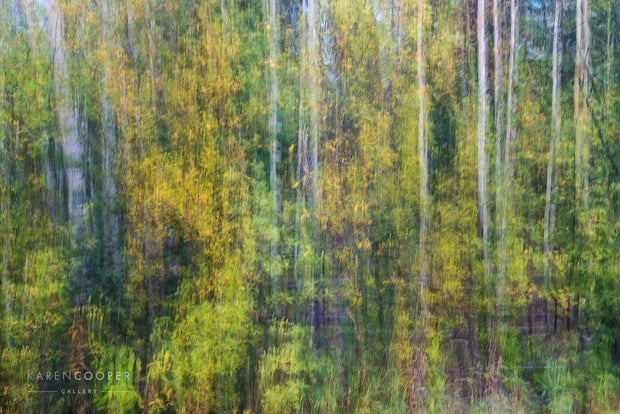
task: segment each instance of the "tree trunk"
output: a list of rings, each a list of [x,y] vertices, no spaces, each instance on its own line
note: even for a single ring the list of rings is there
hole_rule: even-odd
[[[501,88],[501,64],[501,44],[500,29],[501,23],[499,5],[499,0],[493,0],[493,25],[494,47],[494,106],[495,128],[496,160],[495,171],[496,169],[495,186],[496,218],[496,225],[499,221],[497,212],[498,210],[497,205],[501,191],[500,187],[501,177],[501,128],[502,124],[501,120],[502,116],[501,109],[501,98],[500,94]]]
[[[310,170],[308,159],[308,142],[305,111],[307,103],[308,89],[308,63],[307,58],[308,42],[307,38],[308,36],[307,23],[304,18],[302,22],[300,31],[299,74],[299,91],[297,155],[295,175],[296,202],[295,217],[295,245],[294,249],[295,267],[295,273],[298,277],[298,262],[300,253],[302,229],[301,217],[303,213],[304,206],[306,205],[308,188],[311,183]],[[303,0],[302,5],[304,12],[308,9],[307,1]]]
[[[553,247],[550,241],[550,237],[553,233],[555,220],[555,204],[552,199],[553,194],[555,193],[553,171],[554,167],[554,157],[556,145],[559,138],[561,122],[560,115],[560,105],[558,93],[560,86],[560,73],[561,55],[559,38],[560,34],[562,0],[555,0],[555,7],[554,29],[553,40],[552,71],[552,114],[551,137],[550,143],[546,187],[546,196],[543,239],[545,260],[544,277],[545,286],[548,288],[550,279],[552,274],[553,260]]]
[[[4,306],[4,322],[8,327],[11,311],[11,293],[8,269],[10,250],[10,241],[11,237],[4,237],[2,251],[2,283]],[[8,197],[4,190],[8,187],[8,176],[3,162],[0,180],[1,188],[1,214],[4,234],[11,234],[10,205]],[[5,329],[5,345],[8,349],[10,345],[10,333],[9,329]],[[1,143],[0,148],[4,153],[4,134],[0,137]]]
[[[110,66],[111,59],[108,58],[102,70],[100,103],[103,115],[102,124],[102,131],[103,135],[102,148],[104,187],[103,201],[107,211],[104,217],[106,232],[105,248],[111,261],[110,265],[113,277],[121,274],[120,220],[116,204],[117,196],[117,188],[113,178],[117,139],[116,134],[116,124],[114,112],[107,91],[112,89],[110,85],[112,81]],[[109,0],[102,2],[103,17],[101,47],[104,48],[114,44],[114,40],[109,33],[109,29],[114,23],[111,17]],[[120,295],[120,280],[113,280],[111,288],[114,295]]]
[[[513,117],[515,112],[514,91],[516,52],[516,41],[518,33],[518,9],[516,4],[516,0],[510,0],[510,45],[508,75],[506,135],[504,144],[503,189],[502,199],[501,203],[502,215],[500,230],[500,251],[498,255],[498,279],[503,282],[506,280],[507,258],[506,234],[507,220],[508,200],[510,191],[510,179],[512,175],[512,168],[510,151],[512,142],[514,138]]]
[[[312,176],[312,193],[311,197],[312,203],[312,208],[316,208],[320,201],[320,181],[318,156],[319,148],[318,142],[319,138],[319,112],[318,91],[319,87],[318,66],[318,36],[317,19],[316,0],[307,0],[307,10],[306,14],[307,26],[307,31],[306,36],[307,42],[309,63],[308,70],[309,79],[308,79],[310,91],[309,90],[310,124],[310,143]]]
[[[589,21],[589,7],[588,0],[576,0],[576,49],[574,91],[575,149],[575,201],[577,229],[580,241],[579,250],[587,242],[586,238],[591,223],[588,214],[589,195],[588,182],[588,169],[590,146],[587,138],[589,123],[587,103],[589,67],[589,52],[590,44]],[[579,310],[579,304],[583,298],[581,290],[578,295],[574,311],[574,321],[575,327],[581,326],[581,316]],[[582,260],[577,263],[577,275],[581,274]],[[586,293],[590,291],[588,283]],[[588,300],[585,307],[589,307],[589,300]]]
[[[269,7],[269,51],[270,103],[271,111],[269,123],[270,135],[270,187],[272,192],[273,212],[273,225],[271,235],[271,244],[270,248],[272,284],[273,292],[277,291],[278,281],[278,234],[279,192],[277,174],[278,151],[277,132],[277,110],[278,88],[278,82],[276,70],[277,60],[278,24],[277,19],[276,0],[270,0]]]
[[[65,158],[67,190],[67,202],[73,235],[73,243],[75,247],[77,238],[81,235],[85,212],[84,208],[86,196],[84,177],[82,171],[83,146],[79,138],[76,110],[70,99],[66,55],[66,47],[64,39],[64,21],[60,6],[56,0],[51,0],[49,4],[49,13],[52,30],[51,40],[53,51],[53,84],[59,104],[57,113],[60,137]]]
[[[582,25],[582,14],[583,0],[576,0],[576,52],[574,76],[574,111],[575,133],[575,157],[576,201],[580,203],[582,191],[582,145],[581,116],[581,93],[583,56]]]
[[[588,184],[588,147],[584,141],[588,122],[587,105],[589,57],[589,34],[588,11],[588,0],[577,0],[576,5],[576,48],[574,94],[575,126],[575,156],[576,190],[577,201],[583,206],[587,204]]]
[[[488,233],[489,229],[487,198],[487,165],[486,142],[486,131],[488,114],[487,95],[487,47],[485,31],[485,0],[478,0],[477,36],[478,58],[478,118],[477,122],[478,134],[478,146],[477,150],[478,156],[478,199],[480,220],[481,220],[483,244],[483,255],[485,278],[485,283],[489,281],[491,270],[491,264],[489,258]]]
[[[418,0],[417,30],[417,70],[419,106],[418,115],[418,147],[419,179],[419,209],[420,219],[419,242],[419,296],[421,311],[422,347],[424,346],[425,334],[429,310],[425,295],[425,290],[429,277],[429,261],[427,249],[427,240],[429,229],[429,221],[430,201],[428,183],[428,139],[426,122],[426,85],[423,38],[423,31],[424,11],[427,6],[424,0]],[[426,376],[427,360],[424,352],[419,352],[418,358],[414,358],[414,363],[418,365],[416,371],[417,380],[412,381],[414,387],[421,389],[424,385]],[[413,389],[415,396],[419,389]]]
[[[609,103],[611,99],[611,95],[613,74],[613,51],[612,47],[613,43],[612,38],[614,32],[612,28],[612,2],[608,2],[607,19],[607,23],[606,32],[607,30],[606,49],[605,80],[604,97],[603,95],[604,109],[606,112],[611,113],[611,109]],[[619,10],[620,12],[620,2],[618,2]],[[619,20],[620,16],[618,16]]]
[[[620,2],[618,2],[617,5],[617,11],[616,15],[617,21],[618,30],[620,33]]]
[[[295,272],[297,272],[297,266],[300,252],[301,230],[301,212],[303,204],[302,199],[303,195],[302,191],[303,185],[302,183],[304,179],[302,173],[302,167],[303,151],[305,151],[305,132],[302,121],[303,107],[301,96],[299,102],[299,122],[298,131],[297,154],[295,177],[296,183],[296,196],[295,219],[295,243],[294,250]]]
[[[424,290],[429,278],[429,267],[426,241],[429,229],[429,214],[430,206],[428,182],[428,140],[426,122],[426,111],[425,92],[426,84],[423,53],[423,22],[425,5],[424,0],[420,0],[417,24],[417,69],[419,106],[418,117],[418,144],[419,166],[419,185],[420,197],[419,201],[420,215],[420,232],[419,237],[420,249],[420,297],[422,302],[423,318],[428,310],[424,295]]]
[[[0,216],[3,234],[11,234],[10,209],[10,200],[6,190],[8,189],[10,184],[8,170],[4,156],[0,161]],[[3,321],[8,325],[10,316],[11,300],[11,295],[9,287],[9,278],[8,269],[10,249],[9,242],[11,237],[3,237],[2,250],[2,273],[1,278],[3,294],[4,308]],[[4,62],[0,59],[0,111],[5,107],[4,67]],[[7,154],[6,142],[7,130],[6,125],[0,120],[0,154]],[[8,329],[5,329],[5,346],[8,348],[10,344],[10,334]]]

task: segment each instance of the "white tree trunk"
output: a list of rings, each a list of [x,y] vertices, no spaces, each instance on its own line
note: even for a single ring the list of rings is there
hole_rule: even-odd
[[[3,160],[0,160],[0,216],[2,227],[2,231],[8,233],[11,227],[10,222],[9,198],[6,193],[9,183],[8,169]],[[8,324],[10,315],[11,301],[11,295],[9,287],[8,263],[9,253],[9,245],[10,237],[4,237],[2,245],[2,277],[1,275],[4,305],[4,323]],[[4,82],[4,61],[0,58],[0,112],[5,108],[5,97],[4,93],[5,89]],[[6,125],[0,121],[0,153],[6,154],[5,140],[7,139],[7,132]],[[4,51],[5,27],[0,34],[0,48]],[[10,334],[8,329],[5,329],[5,345],[7,349],[10,344]],[[7,12],[7,5],[1,5],[0,10],[3,14]],[[0,119],[4,119],[3,115]]]
[[[516,4],[516,0],[510,0],[510,46],[508,71],[507,112],[506,133],[504,146],[503,185],[503,191],[501,204],[502,216],[500,231],[500,251],[498,255],[498,278],[503,282],[506,278],[507,260],[506,233],[507,221],[508,199],[510,191],[510,181],[512,174],[511,151],[511,146],[515,133],[513,126],[513,117],[515,112],[514,85],[516,68],[515,67],[517,47],[516,46],[516,41],[518,34],[518,9]]]
[[[106,61],[102,69],[100,102],[103,115],[102,124],[103,139],[102,144],[102,151],[104,175],[104,202],[107,209],[107,216],[105,224],[107,231],[106,247],[109,251],[112,260],[113,274],[120,274],[120,222],[118,213],[116,209],[117,189],[113,178],[117,139],[116,134],[116,124],[114,112],[107,91],[112,89],[112,78],[110,66],[114,63],[110,60],[112,53],[108,52]],[[114,25],[113,17],[114,13],[110,10],[113,6],[109,0],[104,0],[101,4],[103,17],[101,47],[115,49],[114,39],[110,34],[109,28]]]
[[[277,54],[278,28],[276,0],[270,0],[269,5],[269,66],[270,88],[270,103],[271,111],[269,123],[270,137],[270,185],[272,193],[273,212],[273,218],[271,236],[271,244],[270,249],[272,285],[274,292],[277,291],[278,281],[278,250],[277,246],[278,240],[279,189],[278,185],[277,170],[278,155],[277,128],[278,127],[277,118],[278,82],[276,69],[277,67]]]
[[[418,95],[418,153],[419,175],[419,210],[420,218],[419,241],[419,302],[421,310],[421,338],[422,342],[419,346],[423,349],[414,357],[412,371],[414,375],[412,383],[414,396],[423,389],[427,374],[427,359],[424,349],[424,344],[428,322],[429,310],[425,290],[429,280],[429,262],[427,241],[430,221],[429,213],[430,207],[430,200],[428,184],[428,138],[426,120],[426,83],[424,53],[423,32],[424,13],[427,6],[424,0],[418,0],[417,27],[417,53],[416,57],[417,65]]]
[[[420,224],[419,243],[420,275],[419,283],[421,303],[423,311],[423,319],[428,309],[424,294],[424,290],[429,278],[429,267],[427,249],[427,237],[429,229],[429,212],[430,204],[428,182],[428,140],[426,122],[426,98],[425,94],[426,82],[423,52],[423,29],[424,9],[426,6],[423,0],[419,0],[419,8],[417,22],[417,71],[419,104],[418,119],[419,193]]]
[[[308,68],[309,97],[310,117],[310,142],[312,178],[312,207],[316,208],[320,202],[320,184],[319,161],[319,109],[318,92],[320,87],[318,73],[319,69],[318,52],[318,34],[317,19],[316,0],[307,0],[307,9],[306,13],[307,29],[306,37],[307,41],[309,63]]]
[[[8,271],[8,266],[10,251],[10,237],[4,237],[2,245],[2,283],[4,306],[4,322],[8,325],[10,317],[11,301],[11,293],[9,276]],[[8,174],[3,162],[1,166],[0,177],[1,206],[2,230],[5,232],[11,232],[11,222],[10,201],[8,196],[5,191],[8,186]],[[5,132],[4,125],[0,125],[1,130],[0,133],[0,152],[5,153]],[[10,344],[10,334],[9,329],[5,329],[6,338],[5,339],[5,346],[8,348]],[[3,107],[3,99],[0,99],[0,108]]]
[[[553,174],[555,149],[559,138],[561,122],[560,115],[560,104],[558,94],[561,82],[560,75],[561,54],[559,41],[561,20],[562,0],[555,0],[555,10],[553,42],[552,69],[552,116],[551,135],[546,185],[546,197],[544,221],[544,231],[543,238],[545,261],[544,275],[545,281],[547,287],[552,273],[553,261],[553,247],[550,241],[550,235],[552,235],[554,230],[555,214],[555,206],[552,198],[554,191],[554,179]]]
[[[576,5],[576,48],[574,94],[575,124],[575,157],[576,189],[577,199],[580,203],[582,207],[587,205],[588,185],[588,168],[589,150],[588,145],[584,142],[588,123],[587,105],[588,81],[590,36],[589,31],[589,23],[588,0],[577,0]]]
[[[478,191],[479,211],[482,228],[483,244],[483,254],[485,277],[488,281],[491,271],[491,264],[489,260],[489,254],[488,237],[489,225],[487,199],[487,165],[486,142],[486,131],[488,114],[487,91],[487,45],[485,31],[485,0],[478,0],[477,38],[478,58],[478,144],[477,152],[478,156]]]
[[[70,98],[66,53],[66,46],[64,38],[64,21],[60,6],[56,0],[52,0],[48,2],[51,32],[51,40],[53,51],[53,85],[59,102],[58,109],[58,119],[60,136],[65,160],[68,193],[67,202],[73,235],[74,245],[81,231],[85,215],[85,202],[86,198],[85,185],[82,169],[83,148],[79,138],[77,117],[75,108]]]
[[[501,192],[500,188],[501,172],[501,128],[502,124],[501,120],[502,116],[501,109],[501,82],[502,78],[501,45],[500,29],[501,23],[499,5],[499,0],[493,0],[493,21],[494,55],[494,106],[495,128],[496,159],[495,172],[496,175],[495,180],[496,221],[499,223],[497,211],[497,204]]]
[[[576,0],[576,49],[574,95],[575,147],[575,187],[577,219],[579,235],[587,244],[587,239],[591,226],[591,219],[588,212],[589,196],[589,163],[590,143],[587,136],[589,132],[589,117],[587,104],[588,86],[590,37],[589,24],[589,0]],[[576,316],[575,325],[580,326],[583,313],[579,314],[579,307],[582,301],[584,292],[579,292],[578,299],[576,303]],[[585,290],[588,297],[585,304],[586,308],[590,306],[591,301],[590,295],[591,289],[589,283]],[[586,258],[585,265],[589,271],[590,263]],[[580,261],[578,267],[582,266],[584,262]]]

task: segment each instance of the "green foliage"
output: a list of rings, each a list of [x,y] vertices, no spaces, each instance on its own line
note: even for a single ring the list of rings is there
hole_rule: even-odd
[[[118,413],[119,412],[134,412],[140,409],[141,401],[138,386],[139,375],[141,371],[140,360],[135,358],[132,350],[124,346],[104,350],[100,359],[93,361],[93,367],[98,372],[108,373],[111,369],[114,373],[121,372],[121,381],[115,376],[110,377],[106,375],[106,378],[98,384],[99,387],[94,399],[94,407],[100,412]]]
[[[284,322],[279,325],[270,328],[269,334],[279,344],[272,348],[262,357],[259,370],[261,403],[264,412],[275,413],[290,413],[302,411],[303,407],[308,406],[314,381],[315,364],[310,347],[310,333],[308,329],[294,325],[288,327]]]

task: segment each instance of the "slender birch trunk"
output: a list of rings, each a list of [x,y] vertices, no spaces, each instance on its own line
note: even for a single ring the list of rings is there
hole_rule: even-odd
[[[300,36],[299,67],[299,90],[298,113],[298,130],[297,153],[295,175],[296,185],[295,234],[295,245],[294,249],[295,267],[296,276],[298,276],[298,262],[300,254],[301,244],[301,218],[307,195],[307,185],[310,181],[307,148],[307,134],[305,108],[307,104],[308,76],[308,71],[307,52],[308,48],[307,33],[307,24],[304,12],[308,9],[307,0],[302,0],[302,18],[299,29]]]
[[[112,76],[110,65],[112,61],[109,57],[102,70],[100,103],[103,115],[102,128],[103,135],[102,146],[104,177],[104,201],[108,214],[104,219],[107,232],[106,248],[109,252],[113,274],[120,274],[121,270],[120,245],[120,221],[118,212],[116,208],[117,188],[113,178],[117,139],[116,134],[115,115],[107,91],[111,89]],[[109,0],[104,0],[102,4],[103,19],[101,44],[103,48],[114,48],[114,41],[110,33],[109,27],[113,26],[113,13],[110,9],[114,7]],[[115,291],[119,281],[113,280]]]
[[[316,0],[307,0],[307,10],[306,14],[307,28],[307,35],[306,33],[308,60],[309,58],[308,73],[309,77],[308,81],[310,90],[308,95],[310,112],[310,144],[312,171],[312,208],[316,208],[320,202],[320,176],[318,155],[319,149],[319,112],[318,91],[319,87],[318,66],[318,36],[317,19]]]
[[[576,51],[574,77],[574,112],[575,134],[574,156],[575,170],[575,213],[576,218],[574,221],[577,227],[573,232],[578,232],[580,221],[580,216],[582,200],[582,176],[583,172],[582,165],[583,148],[582,137],[581,106],[580,102],[582,77],[581,75],[583,62],[582,61],[583,52],[582,31],[582,18],[583,0],[576,0]],[[573,308],[570,303],[568,307],[573,309],[574,324],[578,323],[578,316],[579,298]],[[579,263],[577,263],[577,273],[579,273]]]
[[[607,31],[606,48],[605,80],[604,102],[604,106],[606,111],[611,111],[609,105],[611,94],[612,82],[613,76],[612,72],[614,56],[612,46],[613,45],[612,38],[612,17],[612,2],[608,2],[607,19],[607,24],[606,31]],[[620,1],[619,4],[618,2],[620,12]],[[620,19],[620,16],[617,17]]]
[[[58,110],[58,122],[66,169],[67,195],[67,205],[73,233],[73,244],[76,245],[76,240],[80,234],[85,215],[85,202],[86,198],[84,177],[82,170],[83,147],[79,137],[77,117],[76,111],[70,99],[69,89],[67,81],[68,74],[66,56],[66,47],[64,39],[64,21],[60,6],[56,0],[48,2],[52,32],[51,37],[53,52],[53,86],[59,101]]]
[[[576,0],[576,49],[574,91],[575,152],[575,188],[577,224],[580,237],[582,242],[587,242],[586,238],[591,224],[588,214],[589,194],[588,184],[589,178],[589,160],[590,144],[587,136],[589,127],[589,120],[587,103],[589,67],[590,32],[589,27],[589,0]],[[583,298],[580,291],[574,309],[576,327],[580,324],[579,304]],[[581,260],[578,265],[578,275],[581,264]],[[589,306],[590,300],[588,300],[585,307]]]
[[[495,128],[496,159],[495,168],[495,183],[496,221],[498,221],[498,212],[497,203],[500,197],[501,189],[500,185],[501,175],[501,128],[502,124],[501,120],[502,116],[501,95],[502,72],[500,27],[501,25],[499,0],[493,0],[493,16],[494,72],[494,106]]]
[[[485,282],[489,281],[491,270],[491,264],[489,258],[489,250],[488,239],[489,225],[487,199],[487,165],[486,142],[486,131],[488,115],[487,88],[487,44],[485,30],[485,0],[478,0],[477,38],[478,44],[478,117],[477,123],[478,133],[478,193],[479,211],[482,228],[483,246],[483,254],[485,278]]]
[[[418,95],[419,102],[418,115],[418,153],[419,175],[419,210],[420,218],[419,241],[419,297],[421,312],[421,325],[422,333],[420,347],[424,347],[426,331],[428,324],[429,309],[425,294],[425,290],[429,280],[429,264],[427,240],[430,220],[429,214],[430,206],[430,200],[428,184],[428,139],[426,121],[426,81],[424,55],[423,30],[424,13],[427,6],[424,0],[418,0],[417,30],[417,53],[416,57],[417,65]],[[414,396],[423,388],[426,377],[427,359],[422,348],[414,360],[414,367],[415,378],[412,382]]]
[[[302,233],[301,212],[307,205],[307,211],[313,219],[315,225],[310,227],[311,231],[316,231],[317,216],[320,196],[318,153],[319,125],[318,102],[318,41],[316,0],[304,0],[302,5],[303,11],[300,31],[302,36],[300,56],[300,96],[297,170],[298,182],[302,186],[297,193],[296,231],[297,235],[296,257],[300,254],[300,240]],[[319,265],[314,262],[308,276],[315,290],[310,305],[309,323],[312,329],[312,347],[316,349],[319,345],[318,327],[319,323],[319,308],[317,298],[319,294]],[[313,237],[314,254],[318,258],[318,237]],[[310,115],[304,115],[306,110]]]
[[[545,286],[549,287],[549,282],[552,274],[553,262],[553,247],[550,241],[550,235],[553,235],[555,220],[555,204],[552,199],[553,194],[555,193],[553,172],[555,159],[555,150],[559,137],[561,124],[560,113],[560,103],[558,95],[561,81],[560,74],[560,66],[561,46],[559,41],[561,20],[562,0],[555,0],[555,8],[552,61],[552,115],[551,136],[546,186],[546,197],[544,221],[544,230],[543,239],[545,260],[544,277]]]
[[[418,145],[419,167],[419,185],[420,197],[419,201],[420,217],[419,252],[420,250],[420,278],[419,282],[423,313],[422,317],[425,318],[428,307],[424,295],[424,290],[429,278],[429,265],[427,247],[427,238],[429,230],[429,219],[430,201],[428,183],[428,139],[426,123],[426,100],[425,95],[426,81],[423,52],[423,29],[424,9],[426,6],[424,0],[420,0],[417,22],[417,69],[419,106],[418,117]]]
[[[5,236],[2,245],[2,277],[1,275],[4,305],[4,321],[8,326],[11,310],[11,292],[8,268],[10,251],[10,241],[11,237]],[[2,161],[0,175],[0,198],[2,226],[2,230],[7,234],[11,234],[10,205],[10,201],[5,189],[8,188],[9,182],[7,169]],[[4,125],[0,125],[2,129],[0,137],[0,152],[5,154],[5,132]],[[10,345],[10,333],[9,329],[5,329],[5,345],[8,349]],[[4,102],[0,100],[0,106]]]
[[[617,11],[616,15],[617,21],[618,31],[620,31],[620,2],[618,2],[617,5]]]
[[[305,132],[302,126],[302,119],[303,109],[302,100],[300,97],[299,104],[299,124],[298,131],[297,154],[295,176],[296,184],[296,197],[295,220],[295,239],[294,254],[295,270],[297,273],[297,265],[300,252],[301,226],[302,194],[302,183],[303,179],[302,174],[302,145],[305,140]]]
[[[6,190],[9,185],[9,181],[8,170],[4,160],[0,160],[0,217],[2,225],[2,231],[6,234],[10,234],[11,230],[10,225],[10,220],[9,199]],[[4,323],[7,324],[10,317],[11,297],[9,286],[8,264],[9,256],[9,245],[10,237],[4,237],[2,245],[2,262],[1,277],[4,306]],[[0,59],[0,112],[5,106],[5,95],[4,62]],[[0,153],[5,155],[7,150],[6,146],[7,132],[6,126],[0,119]],[[10,334],[8,329],[5,329],[5,346],[8,348],[10,344]],[[4,32],[0,37],[0,48],[4,49]],[[0,6],[2,12],[5,12],[5,6]]]
[[[9,247],[9,237],[5,237],[2,250],[2,280],[4,307],[4,320],[8,325],[11,311],[11,290],[9,286],[10,282],[8,272],[8,261],[10,252]],[[3,193],[2,210],[3,220],[8,220],[9,216],[8,207],[4,199],[4,195]],[[9,329],[5,329],[5,345],[8,349],[10,345],[10,333]],[[10,228],[10,220],[7,225],[3,226],[6,228]]]
[[[577,0],[576,5],[576,41],[577,55],[575,61],[574,96],[575,140],[575,163],[576,185],[576,194],[578,202],[583,206],[587,204],[588,182],[588,147],[584,141],[588,122],[587,109],[588,78],[589,60],[589,40],[588,5],[588,0]]]
[[[510,191],[510,180],[512,175],[511,152],[511,146],[515,134],[513,124],[513,118],[515,111],[514,93],[516,52],[516,39],[518,35],[518,8],[516,4],[516,0],[510,0],[510,45],[508,75],[507,106],[507,117],[504,148],[503,182],[504,180],[502,199],[501,203],[502,213],[500,232],[500,245],[498,273],[498,279],[503,282],[506,280],[507,260],[506,232],[507,222],[508,198]]]
[[[270,0],[269,7],[269,66],[270,88],[270,103],[271,111],[269,123],[270,135],[270,187],[272,192],[273,212],[273,225],[271,235],[271,244],[270,249],[272,285],[274,292],[277,291],[278,283],[278,234],[279,192],[277,173],[278,152],[277,131],[277,101],[278,97],[277,60],[278,24],[277,19],[276,0]]]
[[[575,133],[575,170],[576,198],[579,203],[581,201],[582,187],[582,140],[581,121],[580,123],[581,113],[581,106],[580,102],[581,92],[583,56],[582,25],[582,20],[583,0],[576,0],[576,52],[574,76],[574,111]]]

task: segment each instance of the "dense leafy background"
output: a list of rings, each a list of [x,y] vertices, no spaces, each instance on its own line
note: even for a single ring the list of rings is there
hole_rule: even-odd
[[[323,412],[619,412],[620,404],[620,4],[617,0],[509,0],[483,2],[485,45],[477,42],[477,0],[292,0],[131,0],[5,0],[0,6],[1,325],[0,412]],[[98,381],[94,396],[39,392],[82,387],[81,383],[28,380],[28,371],[130,371],[130,382]],[[488,120],[480,131],[480,96],[486,97]],[[553,60],[557,58],[559,86],[553,101]],[[559,10],[558,49],[553,51],[556,6]],[[479,72],[480,50],[486,50],[488,73]],[[558,133],[553,141],[553,102],[557,104]],[[479,198],[482,190],[489,217],[485,220]],[[484,153],[488,163],[481,171],[478,160]],[[477,86],[486,78],[487,93]],[[511,41],[511,22],[518,35]]]

